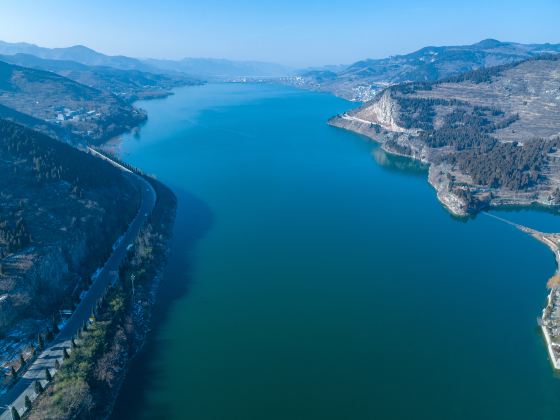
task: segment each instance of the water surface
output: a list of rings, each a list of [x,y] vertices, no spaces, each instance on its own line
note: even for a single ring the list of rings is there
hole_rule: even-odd
[[[173,188],[180,199],[171,258],[162,287],[155,332],[134,365],[116,407],[115,418],[220,419],[498,419],[554,419],[560,417],[560,382],[554,377],[536,322],[546,295],[545,282],[555,269],[553,255],[541,244],[509,226],[482,215],[467,221],[452,218],[439,204],[422,168],[384,155],[371,141],[324,124],[328,118],[353,106],[340,98],[278,86],[223,84],[181,89],[167,99],[140,103],[150,115],[139,136],[125,138],[122,151],[124,159],[157,176]],[[499,212],[503,216],[546,230],[557,230],[557,218],[545,212]]]

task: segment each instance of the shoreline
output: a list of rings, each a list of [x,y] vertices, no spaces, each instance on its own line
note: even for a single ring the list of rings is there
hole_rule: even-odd
[[[553,311],[560,303],[560,289],[556,286],[552,286],[550,291],[547,296],[547,305],[543,308],[541,317],[537,318],[537,322],[542,332],[545,339],[547,350],[552,366],[555,371],[560,371],[560,344],[553,342],[554,334],[551,315]],[[482,213],[504,223],[508,224],[525,233],[544,244],[552,251],[555,256],[556,266],[556,270],[554,275],[559,275],[560,271],[560,246],[558,245],[559,233],[544,233],[495,215],[485,212]],[[554,351],[554,343],[559,347],[558,356]],[[560,329],[559,332],[555,337],[560,337]],[[560,323],[556,328],[560,327]]]
[[[550,209],[558,207],[545,196],[534,196],[540,190],[519,191],[500,188],[489,188],[471,185],[475,191],[472,198],[466,198],[460,194],[470,188],[461,187],[459,182],[454,188],[448,177],[451,172],[449,165],[437,162],[439,151],[427,148],[406,138],[412,131],[389,125],[382,125],[352,116],[349,111],[331,118],[327,121],[328,125],[348,131],[355,134],[363,136],[379,145],[382,150],[389,154],[408,158],[428,166],[428,182],[435,190],[438,201],[454,216],[462,218],[471,217],[484,210],[495,209],[511,206],[516,207],[524,207],[539,206]],[[463,181],[464,185],[469,185],[469,181]],[[387,147],[389,142],[392,147]],[[474,194],[478,194],[475,200]]]
[[[560,233],[543,233],[484,211],[488,209],[495,209],[510,206],[525,208],[540,204],[545,208],[551,207],[539,202],[527,202],[523,200],[514,200],[506,201],[498,199],[496,203],[488,202],[485,208],[470,209],[453,194],[440,182],[435,178],[435,165],[424,156],[418,156],[413,153],[409,155],[385,147],[386,139],[383,131],[377,132],[373,127],[372,123],[342,114],[328,120],[327,124],[365,137],[371,141],[376,142],[384,152],[396,156],[405,157],[428,165],[428,182],[435,190],[438,201],[455,217],[466,218],[480,212],[514,227],[531,236],[547,246],[555,254],[556,266],[555,275],[560,275]],[[543,308],[541,316],[537,320],[543,334],[551,364],[554,370],[560,372],[560,343],[553,343],[554,332],[551,328],[555,327],[557,332],[556,337],[560,338],[560,285],[552,287],[547,296],[547,305]],[[553,324],[550,315],[555,308],[559,311],[558,325]],[[558,347],[558,354],[555,353],[554,344]],[[373,128],[375,136],[370,132]],[[555,238],[556,242],[550,238]]]

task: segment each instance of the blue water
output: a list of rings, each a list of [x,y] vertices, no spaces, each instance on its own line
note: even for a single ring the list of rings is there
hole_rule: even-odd
[[[220,84],[180,89],[168,99],[140,103],[150,114],[138,137],[125,137],[121,152],[123,158],[171,185],[180,200],[170,260],[162,286],[154,333],[132,369],[116,407],[115,418],[220,419],[552,419],[560,418],[560,383],[552,371],[536,321],[546,298],[545,280],[556,270],[553,255],[543,245],[505,224],[483,215],[465,221],[451,217],[439,204],[423,169],[403,159],[389,157],[365,138],[325,125],[325,120],[353,105],[331,96],[271,85]],[[554,214],[532,211],[499,211],[499,215],[545,230],[560,231]]]

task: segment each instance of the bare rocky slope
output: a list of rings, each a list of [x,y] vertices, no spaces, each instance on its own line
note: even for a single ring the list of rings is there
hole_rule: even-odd
[[[419,82],[392,86],[379,93],[374,99],[361,107],[330,120],[329,124],[362,134],[378,141],[386,152],[407,156],[429,164],[429,181],[435,187],[439,199],[453,214],[464,216],[489,206],[538,204],[546,206],[560,205],[560,55],[546,55],[518,63],[473,71],[438,82]]]

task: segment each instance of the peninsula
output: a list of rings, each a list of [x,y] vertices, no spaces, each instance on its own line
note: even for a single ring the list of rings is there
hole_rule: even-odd
[[[373,100],[356,109],[331,119],[329,124],[362,134],[380,143],[385,151],[419,160],[429,165],[429,181],[436,190],[439,199],[452,214],[466,216],[489,207],[508,205],[529,205],[558,206],[560,202],[560,173],[557,169],[560,162],[560,93],[558,89],[560,78],[560,55],[546,55],[518,63],[473,71],[436,82],[418,82],[392,86],[379,93]]]

